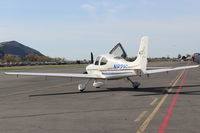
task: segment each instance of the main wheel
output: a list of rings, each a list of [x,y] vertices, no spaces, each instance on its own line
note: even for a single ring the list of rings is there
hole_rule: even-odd
[[[142,85],[138,82],[134,82],[133,84],[133,88],[137,89],[138,88],[140,87],[138,86]]]
[[[132,88],[137,89],[139,88],[139,86],[135,86]]]

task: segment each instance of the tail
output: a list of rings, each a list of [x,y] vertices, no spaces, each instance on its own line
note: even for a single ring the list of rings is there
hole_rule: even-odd
[[[148,48],[148,36],[145,36],[141,38],[141,40],[139,50],[137,57],[135,61],[131,63],[131,66],[133,66],[133,69],[137,69],[141,70],[141,71],[143,74],[146,73],[147,64]]]

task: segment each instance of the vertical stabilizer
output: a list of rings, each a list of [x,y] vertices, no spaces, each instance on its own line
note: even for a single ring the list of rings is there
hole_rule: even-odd
[[[140,46],[139,49],[138,54],[136,59],[132,64],[133,68],[135,66],[137,67],[134,69],[139,69],[143,72],[141,73],[145,73],[146,72],[147,64],[148,49],[148,36],[145,36],[141,38]]]

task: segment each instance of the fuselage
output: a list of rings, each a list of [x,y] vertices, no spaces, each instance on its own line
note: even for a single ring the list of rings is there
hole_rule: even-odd
[[[106,54],[104,55],[98,56],[94,63],[87,66],[86,69],[87,73],[89,74],[93,74],[101,77],[105,79],[118,79],[126,77],[128,77],[132,76],[137,75],[137,71],[133,69],[133,66],[128,62],[124,59],[118,56],[115,56],[111,54]]]

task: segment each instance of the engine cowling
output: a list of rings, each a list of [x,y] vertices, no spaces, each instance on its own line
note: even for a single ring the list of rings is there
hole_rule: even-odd
[[[96,80],[93,84],[94,87],[99,88],[103,86],[105,84],[102,82],[96,82]]]

